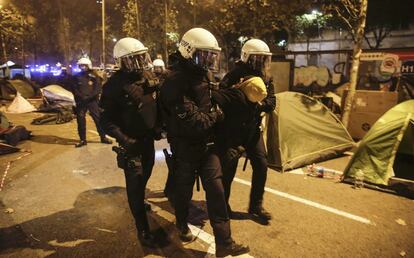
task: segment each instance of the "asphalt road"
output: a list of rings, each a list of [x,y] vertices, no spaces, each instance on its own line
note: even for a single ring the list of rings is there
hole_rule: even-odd
[[[183,246],[175,229],[173,210],[162,193],[166,178],[167,171],[161,149],[167,146],[165,140],[157,143],[156,163],[147,190],[147,196],[153,210],[149,213],[151,227],[158,236],[166,238],[159,249],[142,248],[137,240],[134,224],[127,205],[123,173],[115,166],[115,155],[108,145],[100,144],[94,123],[88,120],[88,146],[80,149],[73,148],[77,138],[75,121],[61,125],[48,125],[38,126],[30,125],[30,121],[41,114],[32,113],[19,115],[8,115],[9,119],[16,124],[24,125],[35,134],[32,140],[24,142],[18,146],[30,150],[30,154],[12,163],[0,195],[0,257],[211,257],[214,252],[212,231],[207,218],[203,191],[195,192],[191,212],[192,231],[199,237],[193,242]],[[258,257],[414,257],[414,201],[403,197],[368,189],[357,190],[348,184],[339,183],[333,180],[309,177],[299,172],[282,174],[269,169],[264,206],[273,214],[271,225],[263,225],[246,213],[250,188],[251,172],[250,165],[243,173],[241,161],[231,193],[231,207],[239,213],[239,218],[231,222],[233,238],[237,241],[249,245],[251,249],[249,256]],[[322,163],[328,168],[343,169],[350,157],[343,157]],[[2,178],[7,162],[25,154],[25,152],[0,156],[0,175]]]

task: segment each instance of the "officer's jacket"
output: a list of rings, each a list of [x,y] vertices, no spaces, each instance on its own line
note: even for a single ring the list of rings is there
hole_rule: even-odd
[[[262,78],[265,83],[267,90],[267,96],[261,103],[263,104],[258,107],[258,112],[264,112],[268,113],[274,111],[276,104],[276,99],[274,94],[275,92],[273,82],[273,78],[269,77],[270,78],[265,78],[261,73],[252,69],[246,64],[240,61],[239,60],[233,70],[229,72],[225,75],[220,83],[220,88],[228,88],[240,82],[240,79],[249,76],[257,76]]]
[[[102,89],[101,80],[97,75],[90,71],[86,72],[81,72],[75,76],[73,81],[72,88],[72,92],[74,96],[76,103],[86,103],[94,100],[98,100],[100,94]]]
[[[100,122],[106,133],[121,142],[127,137],[135,139],[153,137],[153,133],[157,123],[156,85],[152,83],[154,77],[152,73],[146,72],[140,75],[127,73],[122,71],[118,71],[104,84],[100,102],[100,106],[102,109]],[[135,100],[125,91],[124,86],[134,84],[143,88],[141,97],[139,101]]]
[[[253,131],[256,127],[257,121],[256,117],[258,105],[255,103],[249,101],[244,93],[239,88],[228,88],[226,89],[212,90],[212,100],[222,108],[225,115],[224,120],[216,125],[216,142],[221,149],[234,148],[240,146],[245,146],[249,141]]]
[[[211,140],[214,125],[216,121],[217,117],[215,112],[210,112],[212,105],[210,98],[209,82],[205,71],[193,65],[178,54],[171,56],[174,63],[170,68],[170,72],[168,76],[161,87],[161,92],[160,96],[167,129],[168,140],[171,142],[178,141],[193,144],[203,144]]]

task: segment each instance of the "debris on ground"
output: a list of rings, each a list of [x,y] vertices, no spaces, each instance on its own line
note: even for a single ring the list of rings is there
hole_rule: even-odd
[[[56,240],[49,241],[48,244],[55,247],[70,247],[72,248],[84,243],[93,242],[95,242],[95,240],[91,239],[78,239],[74,241],[60,242],[59,242]]]
[[[40,239],[35,238],[32,234],[28,235],[34,240],[38,242],[40,242]]]
[[[114,231],[106,229],[95,227],[97,230],[104,232],[116,234],[117,232],[118,231]]]
[[[400,254],[401,257],[405,257],[406,256],[406,252],[405,251],[401,251]]]
[[[10,208],[7,208],[4,212],[8,214],[14,213],[15,212],[14,209]]]
[[[399,225],[406,226],[407,225],[405,221],[404,220],[399,218],[400,219],[395,220]]]
[[[72,172],[75,174],[88,175],[89,173],[89,172],[82,170],[73,170]]]
[[[342,171],[334,170],[335,169],[326,168],[321,166],[317,166],[314,164],[307,166],[307,175],[310,176],[324,178],[334,179],[338,179],[338,180],[342,177],[343,173]]]

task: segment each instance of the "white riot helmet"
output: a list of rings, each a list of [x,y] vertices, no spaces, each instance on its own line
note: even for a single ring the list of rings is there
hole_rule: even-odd
[[[77,64],[81,70],[85,70],[81,67],[87,67],[87,69],[92,69],[92,63],[89,57],[83,57],[78,60]]]
[[[241,61],[245,63],[250,65],[254,70],[264,72],[269,68],[272,54],[268,46],[264,41],[257,39],[250,39],[243,45],[241,53]]]
[[[220,48],[216,39],[213,34],[206,30],[202,28],[193,28],[186,32],[183,36],[180,42],[178,50],[185,59],[192,59],[195,64],[200,66],[207,70],[214,71],[219,71],[220,66],[220,54],[221,48]]]
[[[113,55],[117,66],[121,69],[130,72],[134,72],[146,70],[150,68],[151,63],[151,59],[148,53],[148,48],[143,45],[139,40],[133,38],[127,37],[121,39],[115,44],[114,49]]]
[[[159,59],[155,59],[152,64],[153,66],[153,71],[156,73],[160,73],[164,72],[165,68],[165,65],[163,60]]]

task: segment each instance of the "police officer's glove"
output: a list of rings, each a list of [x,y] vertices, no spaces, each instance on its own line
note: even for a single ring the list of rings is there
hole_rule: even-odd
[[[123,87],[126,93],[135,101],[137,105],[139,105],[141,104],[141,100],[144,94],[144,92],[143,88],[140,84],[134,83],[126,85]]]
[[[228,149],[227,154],[226,152],[226,157],[227,161],[231,161],[235,159],[239,159],[245,151],[245,150],[243,146],[239,146],[235,148],[232,148]]]
[[[213,106],[211,114],[212,113],[216,118],[216,122],[220,122],[224,120],[224,113],[221,108],[220,108],[218,104],[217,104]]]

